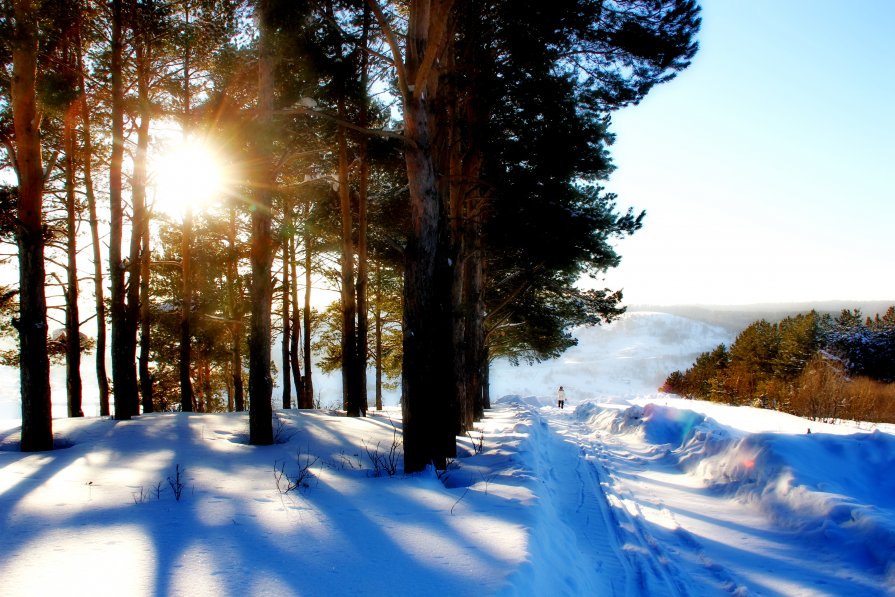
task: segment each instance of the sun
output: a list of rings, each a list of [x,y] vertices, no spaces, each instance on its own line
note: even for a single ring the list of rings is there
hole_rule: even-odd
[[[172,215],[184,213],[187,208],[200,208],[220,200],[225,192],[225,179],[221,156],[210,145],[198,140],[191,139],[180,142],[166,151],[154,160],[151,174],[154,190],[152,197],[153,211],[161,211]]]

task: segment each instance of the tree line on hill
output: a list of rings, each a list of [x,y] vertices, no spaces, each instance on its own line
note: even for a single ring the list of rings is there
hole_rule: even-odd
[[[82,416],[80,356],[90,342],[102,356],[111,351],[111,377],[101,356],[95,361],[101,413],[123,420],[156,410],[249,410],[251,444],[272,442],[272,343],[281,336],[283,406],[313,407],[312,353],[316,350],[343,375],[343,406],[350,417],[367,413],[366,368],[374,361],[378,375],[401,375],[406,470],[443,465],[456,451],[456,435],[468,429],[488,405],[487,363],[500,355],[534,359],[553,356],[574,343],[568,327],[611,319],[622,312],[620,291],[580,291],[577,279],[618,265],[612,240],[639,230],[643,214],[620,210],[601,184],[611,170],[609,115],[685,69],[695,52],[700,10],[694,0],[564,0],[548,3],[531,0],[6,0],[0,6],[0,141],[6,150],[0,168],[14,173],[17,183],[3,189],[2,240],[17,244],[20,286],[2,293],[19,349],[6,357],[21,368],[22,450],[53,448],[48,364],[53,353],[66,364],[69,415]],[[216,150],[232,180],[210,207],[185,207],[180,219],[157,210],[151,156],[172,126],[183,139],[201,139]],[[338,288],[340,301],[324,315],[310,309],[312,289],[323,285]],[[80,314],[81,282],[89,282],[95,302],[90,316]],[[80,325],[95,318],[98,337],[85,342]],[[49,336],[48,321],[61,322],[64,332]],[[89,270],[77,258],[85,249],[93,256]]]
[[[814,311],[785,318],[777,323],[770,323],[764,319],[754,322],[741,332],[729,348],[723,344],[700,355],[688,370],[671,372],[662,389],[685,397],[775,409],[816,420],[831,421],[842,419],[895,423],[895,307],[890,307],[884,314],[865,318],[859,309],[845,309],[836,317]]]

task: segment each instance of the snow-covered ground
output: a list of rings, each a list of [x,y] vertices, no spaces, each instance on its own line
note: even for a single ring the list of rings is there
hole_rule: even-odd
[[[501,397],[475,432],[461,441],[460,456],[444,475],[388,476],[389,452],[401,424],[397,408],[358,421],[330,412],[278,411],[280,443],[266,447],[248,446],[246,415],[153,414],[128,422],[93,419],[54,421],[58,442],[66,447],[49,453],[23,454],[17,451],[18,429],[0,430],[0,530],[5,554],[0,563],[0,595],[479,595],[895,595],[895,430],[890,426],[820,424],[773,412],[677,399],[654,391],[668,370],[686,367],[697,353],[729,340],[721,330],[675,316],[633,313],[612,326],[583,331],[580,345],[559,360],[530,367],[496,366],[493,392]],[[275,469],[293,478],[305,469],[304,487],[285,493],[278,490]],[[555,408],[553,395],[564,384],[569,400],[565,411]],[[179,467],[182,487],[179,501],[174,494]]]

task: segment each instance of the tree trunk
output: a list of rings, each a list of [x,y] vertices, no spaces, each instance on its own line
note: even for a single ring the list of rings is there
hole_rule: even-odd
[[[242,313],[238,303],[240,292],[238,274],[238,250],[236,244],[236,208],[231,206],[228,234],[228,247],[227,278],[230,328],[231,332],[231,369],[233,392],[233,407],[238,413],[245,410],[243,387],[241,346],[242,336]]]
[[[491,408],[490,387],[490,358],[488,353],[487,345],[483,350],[482,387],[482,401],[483,409],[487,410]]]
[[[283,276],[281,317],[283,326],[281,343],[282,375],[283,390],[282,395],[282,404],[284,409],[290,409],[292,388],[290,348],[291,337],[290,282],[290,268],[289,243],[286,231],[281,239],[282,249],[282,266]],[[290,227],[288,223],[288,214],[289,208],[288,201],[284,201],[284,230],[288,231]]]
[[[149,217],[144,217],[143,221],[140,288],[140,339],[139,376],[143,413],[154,413],[153,390],[153,376],[149,368],[151,344],[151,327],[150,290],[149,286],[151,259],[149,229]]]
[[[77,150],[75,123],[78,112],[78,104],[71,104],[66,111],[63,126],[63,138],[65,157],[64,163],[66,196],[67,266],[65,331],[66,345],[66,378],[68,417],[83,417],[82,400],[80,317],[78,305],[79,295],[77,257],[77,226],[80,209],[76,193],[76,161],[75,157]],[[72,48],[72,38],[66,37],[64,41],[63,56],[64,67],[68,74],[75,74],[77,70],[76,48]]]
[[[82,402],[82,383],[80,371],[81,357],[80,327],[78,303],[79,294],[77,260],[77,202],[75,186],[75,159],[76,145],[74,123],[76,116],[75,110],[69,110],[66,115],[64,127],[65,159],[67,230],[67,252],[68,256],[67,273],[65,330],[66,334],[66,377],[68,412],[68,417],[83,417]]]
[[[44,249],[42,214],[43,174],[41,155],[40,115],[38,111],[35,85],[36,81],[38,42],[38,3],[27,0],[17,0],[14,5],[15,21],[11,95],[16,148],[15,161],[18,178],[17,223],[16,232],[19,254],[20,303],[19,318],[15,325],[19,333],[22,413],[21,451],[49,450],[53,448],[53,440],[46,315]]]
[[[381,266],[378,260],[375,264],[375,277],[376,299],[374,306],[375,346],[375,406],[376,410],[382,410],[383,406],[382,397],[383,355],[382,337],[383,333],[382,304],[382,281]]]
[[[310,203],[306,203],[305,210],[304,236],[305,256],[305,290],[303,316],[303,337],[304,381],[303,385],[305,401],[300,407],[308,409],[314,408],[314,392],[311,361],[312,361],[311,346],[311,305],[313,250],[313,239],[308,221],[310,217]]]
[[[343,406],[348,416],[357,417],[363,414],[360,403],[357,349],[356,309],[354,279],[354,263],[353,232],[348,170],[349,166],[348,161],[347,138],[345,128],[340,126],[337,133],[339,162],[339,191],[341,214],[342,237],[341,242],[341,291],[342,331],[341,338],[342,358]],[[339,108],[340,117],[344,117],[344,108],[341,104]]]
[[[181,393],[181,411],[192,412],[195,408],[195,399],[191,377],[192,352],[191,341],[192,279],[191,269],[192,205],[186,204],[182,226],[182,302],[180,329],[179,377]],[[191,47],[188,41],[184,50],[184,58],[182,88],[182,132],[184,140],[189,140],[191,125]],[[184,18],[188,26],[190,23],[190,5],[186,4]]]
[[[258,159],[255,190],[256,207],[252,212],[251,257],[252,280],[251,301],[251,318],[249,338],[250,443],[254,445],[268,445],[273,443],[272,408],[271,404],[272,384],[270,367],[271,359],[271,306],[272,294],[271,269],[273,254],[271,230],[272,188],[275,177],[272,167],[272,127],[274,62],[270,23],[270,8],[267,1],[262,0],[259,4],[260,41],[258,103]]]
[[[425,97],[412,96],[405,103],[405,133],[411,141],[405,151],[410,191],[411,213],[411,227],[405,253],[404,312],[404,343],[402,373],[402,406],[404,425],[405,472],[420,471],[432,462],[440,470],[446,466],[446,459],[456,456],[456,421],[454,396],[451,312],[451,272],[447,247],[444,208],[439,192],[430,143],[430,125],[432,118]]]
[[[110,176],[110,249],[109,253],[111,285],[111,316],[112,336],[111,341],[115,415],[116,420],[129,420],[132,416],[131,407],[136,389],[132,384],[135,380],[135,362],[128,358],[128,329],[126,317],[124,266],[122,255],[123,211],[122,182],[122,169],[124,150],[124,94],[122,44],[122,0],[112,0],[112,41],[111,66],[112,100],[111,108],[112,124],[112,145],[109,168]]]
[[[454,397],[451,310],[451,266],[449,255],[447,217],[434,160],[433,141],[440,137],[430,103],[436,92],[439,76],[439,61],[450,38],[453,0],[419,0],[408,5],[404,60],[395,34],[377,2],[369,1],[390,46],[395,63],[404,114],[405,157],[409,184],[411,222],[405,254],[405,265],[402,385],[402,406],[404,426],[405,472],[420,471],[431,463],[443,469],[447,458],[456,455],[456,408]]]
[[[484,415],[483,390],[483,369],[487,367],[485,348],[484,317],[484,253],[480,212],[483,199],[477,192],[468,198],[469,204],[466,231],[466,251],[463,257],[464,265],[464,280],[466,314],[467,320],[463,347],[467,367],[464,382],[467,401],[466,426],[471,430],[473,422],[481,420]]]
[[[137,79],[139,122],[136,154],[134,158],[134,172],[132,184],[132,202],[133,216],[131,237],[128,286],[128,341],[133,343],[133,353],[135,360],[138,329],[140,335],[139,382],[142,398],[143,413],[153,412],[151,375],[149,369],[150,334],[149,307],[150,244],[148,214],[146,208],[147,167],[151,110],[149,95],[150,61],[151,48],[147,39],[142,20],[138,18],[135,30],[135,50]],[[137,403],[131,405],[135,414],[141,412]],[[134,14],[137,10],[136,3],[132,0],[131,9]]]
[[[290,232],[288,240],[292,284],[291,289],[291,302],[292,306],[289,354],[294,383],[296,390],[296,407],[301,408],[304,390],[301,375],[299,357],[299,337],[301,333],[300,312],[298,305],[298,283],[296,257],[295,236],[294,225],[290,225]],[[290,210],[290,220],[293,218]]]
[[[79,86],[82,91],[80,98],[80,105],[82,125],[82,132],[84,183],[87,202],[93,252],[94,272],[94,287],[97,329],[96,364],[96,373],[101,416],[110,416],[109,385],[106,364],[106,313],[104,297],[102,258],[98,221],[92,174],[92,163],[93,155],[90,113],[86,90],[83,59],[83,50],[80,32],[80,14],[76,22],[76,36]]]
[[[452,259],[455,263],[452,290],[452,330],[454,383],[455,400],[457,401],[457,415],[454,422],[454,432],[459,435],[465,434],[471,428],[469,412],[469,401],[467,381],[468,359],[468,353],[466,349],[466,339],[468,331],[469,313],[465,287],[466,280],[464,263],[460,258],[463,251],[462,247],[455,247],[452,253]]]
[[[369,325],[367,311],[368,275],[367,220],[369,172],[368,140],[366,135],[362,135],[357,143],[360,163],[359,171],[358,202],[358,239],[357,254],[358,260],[356,289],[357,331],[357,357],[358,395],[363,416],[367,411],[367,378],[366,371],[367,365]],[[361,46],[361,102],[359,118],[360,127],[369,127],[368,105],[369,65],[368,40],[371,23],[370,6],[364,3]]]
[[[134,364],[128,369],[133,375],[133,392],[129,394],[130,402],[128,407],[132,415],[138,415],[140,411],[136,365],[137,361],[137,335],[141,317],[140,294],[143,259],[141,250],[144,244],[143,235],[148,228],[145,223],[146,215],[146,200],[147,166],[150,122],[151,118],[148,94],[149,79],[147,51],[142,33],[138,27],[135,35],[137,82],[140,120],[137,131],[137,148],[133,163],[132,194],[132,219],[128,265],[127,300],[127,312],[126,316],[127,328],[125,349],[128,361]]]
[[[191,364],[192,358],[190,321],[192,306],[191,240],[192,234],[192,208],[187,205],[182,226],[182,298],[180,328],[179,375],[181,394],[181,412],[193,412],[195,400],[191,377]]]

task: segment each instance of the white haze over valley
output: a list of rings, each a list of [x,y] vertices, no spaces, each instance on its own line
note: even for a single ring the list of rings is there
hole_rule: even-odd
[[[824,424],[770,411],[679,399],[656,390],[670,371],[688,367],[698,353],[732,341],[737,332],[678,315],[638,311],[608,326],[577,330],[578,344],[559,358],[530,367],[496,363],[491,371],[494,407],[471,435],[460,439],[459,456],[444,474],[389,475],[391,446],[400,436],[400,409],[392,406],[365,419],[349,419],[334,411],[276,411],[279,444],[263,447],[247,446],[247,414],[156,413],[121,422],[96,417],[54,420],[58,451],[26,454],[18,452],[18,373],[7,368],[0,379],[0,531],[5,555],[0,564],[0,595],[217,595],[617,595],[629,597],[674,595],[867,596],[895,594],[895,427],[862,423]],[[323,405],[338,401],[337,376],[318,377]],[[64,377],[57,367],[54,414],[64,416]],[[555,394],[561,384],[566,389],[566,409],[556,409]],[[286,479],[304,475],[297,489],[284,493]],[[84,412],[95,415],[95,396],[89,396]],[[82,369],[85,382],[92,376],[91,362]]]

